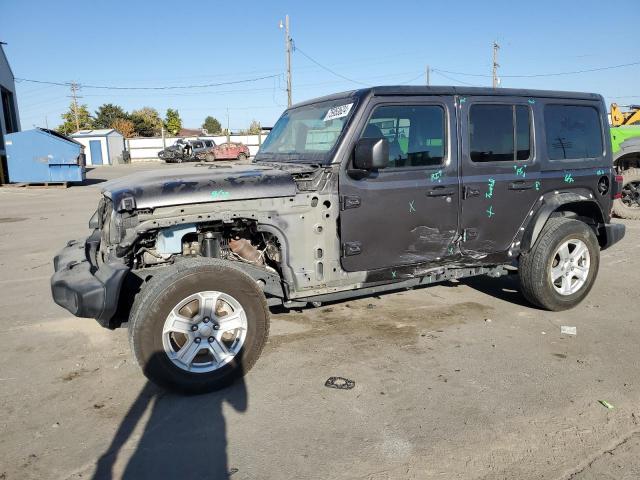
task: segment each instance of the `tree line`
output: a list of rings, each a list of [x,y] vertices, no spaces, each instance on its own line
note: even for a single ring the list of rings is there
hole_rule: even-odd
[[[61,115],[63,122],[56,130],[63,134],[71,134],[77,131],[77,125],[81,129],[98,129],[111,128],[117,130],[126,138],[135,137],[152,137],[161,135],[163,126],[167,133],[174,136],[178,134],[182,128],[182,122],[178,110],[168,108],[163,119],[155,108],[145,107],[128,112],[118,105],[108,103],[100,106],[92,115],[86,105],[78,105],[76,112],[72,103],[69,110]],[[214,116],[207,116],[201,126],[209,135],[219,135],[228,133]],[[242,134],[258,134],[261,130],[260,123],[253,119],[248,129],[238,132]]]

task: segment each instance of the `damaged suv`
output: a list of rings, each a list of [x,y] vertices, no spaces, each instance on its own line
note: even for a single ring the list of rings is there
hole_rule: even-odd
[[[527,90],[405,86],[376,87],[334,95],[298,104],[283,112],[251,165],[220,166],[206,165],[139,173],[105,184],[98,208],[90,221],[91,236],[70,242],[55,258],[51,289],[56,302],[77,316],[93,318],[111,330],[127,323],[132,351],[147,377],[164,387],[187,392],[203,392],[222,387],[251,368],[263,349],[269,332],[269,306],[296,307],[415,287],[440,281],[478,275],[500,276],[518,270],[523,295],[534,305],[549,310],[569,309],[589,293],[598,272],[600,252],[624,237],[624,225],[610,223],[612,201],[620,192],[620,179],[613,175],[605,104],[601,95]]]

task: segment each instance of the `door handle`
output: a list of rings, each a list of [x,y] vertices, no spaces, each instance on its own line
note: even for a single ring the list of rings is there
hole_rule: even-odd
[[[528,190],[533,188],[533,183],[531,183],[523,181],[517,181],[509,184],[508,189],[511,190]]]
[[[432,197],[445,196],[449,196],[454,195],[456,191],[455,190],[451,188],[439,187],[435,187],[427,192],[427,196]]]

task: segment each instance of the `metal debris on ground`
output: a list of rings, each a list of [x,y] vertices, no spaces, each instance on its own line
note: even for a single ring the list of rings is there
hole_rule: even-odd
[[[608,409],[614,409],[615,407],[611,404],[605,400],[599,400],[599,403]]]
[[[325,381],[325,386],[329,388],[342,389],[346,389],[346,390],[354,388],[355,384],[355,381],[341,377],[330,377]]]
[[[577,335],[577,327],[573,326],[561,326],[561,334],[573,335]]]

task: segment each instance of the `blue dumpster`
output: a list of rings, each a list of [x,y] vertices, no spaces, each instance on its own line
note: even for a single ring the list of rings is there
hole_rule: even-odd
[[[40,128],[8,134],[5,141],[9,183],[83,182],[85,178],[84,157],[84,146],[72,139],[51,130]]]

